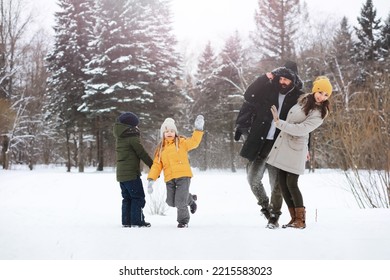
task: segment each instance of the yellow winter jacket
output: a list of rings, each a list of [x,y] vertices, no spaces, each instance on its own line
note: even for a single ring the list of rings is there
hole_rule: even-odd
[[[164,180],[165,182],[182,177],[193,177],[193,176],[188,157],[188,151],[189,151],[198,147],[202,139],[203,131],[195,130],[190,138],[186,138],[182,136],[178,137],[175,137],[175,140],[163,140],[164,142],[162,148],[158,147],[155,153],[153,164],[148,175],[148,179],[157,180],[157,179],[163,169],[164,175]]]

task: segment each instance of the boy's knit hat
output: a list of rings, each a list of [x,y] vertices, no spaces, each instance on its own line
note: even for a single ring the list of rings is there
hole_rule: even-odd
[[[328,78],[324,76],[320,76],[316,78],[313,83],[312,93],[319,92],[324,92],[328,94],[330,96],[332,93],[332,86]]]
[[[134,127],[138,125],[139,124],[139,120],[138,116],[131,112],[126,112],[121,114],[118,119],[120,123],[129,125]]]
[[[175,126],[175,121],[171,118],[166,118],[161,126],[160,131],[160,135],[163,140],[164,136],[164,132],[171,129],[175,131],[176,135],[178,135],[178,131],[176,125]]]

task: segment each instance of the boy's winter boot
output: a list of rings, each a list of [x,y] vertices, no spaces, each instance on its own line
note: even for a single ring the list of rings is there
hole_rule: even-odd
[[[134,224],[129,227],[135,228],[150,227],[151,227],[151,224],[145,221],[144,221],[142,222],[140,223],[142,224]]]
[[[298,207],[300,208],[295,208],[295,216],[296,214],[295,220],[291,226],[291,227],[300,229],[304,229],[306,227],[305,220],[305,207]]]
[[[291,227],[295,220],[295,208],[291,207],[288,208],[291,218],[291,219],[289,223],[282,226],[282,228],[284,228]]]

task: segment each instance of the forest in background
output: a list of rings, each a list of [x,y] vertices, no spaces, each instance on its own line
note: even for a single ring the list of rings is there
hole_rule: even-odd
[[[340,22],[313,20],[303,1],[259,0],[254,19],[255,29],[247,39],[236,31],[227,39],[220,52],[210,43],[206,44],[198,60],[196,74],[188,74],[185,68],[186,62],[177,50],[177,40],[173,34],[169,0],[85,0],[59,0],[60,10],[55,14],[54,39],[41,30],[27,37],[32,16],[26,16],[21,0],[0,0],[0,136],[2,169],[8,169],[17,164],[28,165],[32,170],[36,164],[61,164],[69,171],[74,168],[83,173],[85,166],[95,166],[97,170],[103,170],[105,166],[115,166],[115,144],[112,132],[112,125],[121,112],[131,111],[139,115],[143,143],[151,155],[158,142],[160,124],[167,117],[174,117],[180,134],[190,136],[196,114],[205,115],[205,135],[200,147],[190,153],[192,165],[202,170],[221,168],[234,170],[245,167],[245,162],[238,154],[243,142],[233,142],[235,120],[242,102],[245,89],[257,76],[283,65],[287,59],[298,62],[299,75],[304,82],[304,91],[310,92],[312,79],[321,74],[330,77],[334,90],[331,99],[331,115],[312,136],[310,169],[323,168],[385,170],[384,186],[388,189],[390,163],[389,88],[390,11],[386,19],[378,18],[372,1],[368,0],[362,5],[357,26],[351,26],[345,16]],[[244,47],[243,40],[250,40],[249,46]]]

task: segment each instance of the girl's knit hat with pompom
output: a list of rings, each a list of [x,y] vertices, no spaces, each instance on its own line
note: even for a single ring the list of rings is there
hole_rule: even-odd
[[[167,130],[174,130],[175,132],[175,141],[176,150],[178,150],[178,137],[179,137],[177,128],[175,124],[175,121],[171,118],[166,118],[161,126],[160,131],[160,136],[162,140],[160,142],[159,147],[157,151],[159,159],[160,162],[161,158],[161,154],[164,146],[164,132]]]
[[[176,135],[177,136],[178,136],[178,132],[177,128],[175,124],[175,121],[171,118],[166,118],[161,126],[160,131],[160,135],[163,140],[164,136],[164,132],[167,130],[174,130]]]

